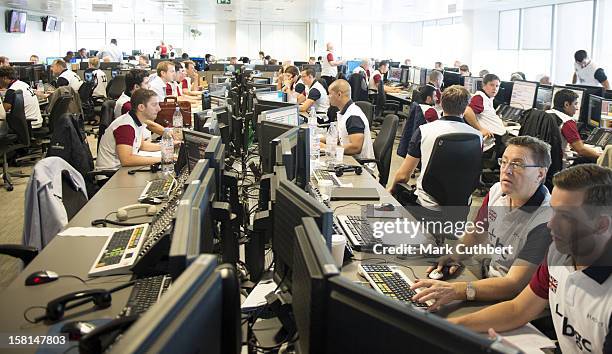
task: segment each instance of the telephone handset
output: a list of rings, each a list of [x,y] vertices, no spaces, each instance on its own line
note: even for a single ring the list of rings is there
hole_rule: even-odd
[[[116,216],[118,221],[126,221],[128,218],[128,214],[130,210],[145,209],[146,209],[146,214],[149,216],[153,216],[155,215],[157,211],[157,207],[155,205],[145,204],[132,204],[134,205],[130,205],[122,207],[117,210],[117,214]]]

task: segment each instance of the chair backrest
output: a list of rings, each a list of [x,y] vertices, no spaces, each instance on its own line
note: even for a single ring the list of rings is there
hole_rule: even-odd
[[[75,185],[70,175],[69,171],[63,169],[62,174],[62,202],[66,210],[67,216],[69,222],[88,201],[86,197],[87,191],[81,191],[79,187]]]
[[[318,79],[314,79],[318,82],[325,88],[326,92],[330,91],[328,90],[328,86],[326,81],[320,78]]]
[[[126,86],[125,80],[125,76],[123,75],[117,75],[117,76],[111,79],[107,86],[107,96],[110,98],[115,100],[118,99],[125,90]]]
[[[107,100],[102,103],[100,117],[100,121],[98,133],[98,139],[100,139],[104,133],[105,129],[111,124],[114,119],[114,109],[116,104],[116,100]]]
[[[450,133],[439,136],[434,143],[434,147],[423,176],[422,188],[442,206],[469,206],[470,197],[477,185],[481,171],[481,159],[482,151],[480,138],[476,134],[462,133]]]
[[[55,123],[61,116],[69,111],[71,102],[73,97],[67,92],[63,92],[57,99],[50,112],[49,117],[49,128],[51,133],[53,132]]]
[[[384,90],[384,84],[383,80],[380,80],[377,86],[376,105],[375,114],[377,117],[382,115],[384,108],[386,105],[386,94]]]
[[[422,110],[419,104],[415,102],[412,102],[407,120],[405,121],[403,130],[399,145],[398,144],[397,154],[402,157],[406,156],[409,144],[415,131],[417,130],[419,126],[426,123]]]
[[[351,98],[354,102],[363,101],[368,101],[368,88],[365,76],[361,73],[352,73],[349,79],[349,83],[351,88]]]
[[[398,126],[399,119],[397,115],[390,114],[385,117],[381,128],[373,144],[373,148],[375,157],[378,162],[377,166],[379,174],[379,182],[382,186],[386,186],[389,177],[392,153],[393,146]]]
[[[370,128],[372,127],[374,115],[374,108],[372,104],[370,102],[366,101],[355,101],[355,103],[363,112],[368,120]]]
[[[23,94],[22,90],[15,90],[15,97],[10,113],[8,113],[6,118],[9,129],[12,133],[17,135],[17,142],[21,145],[30,146],[30,135],[29,124],[26,119],[24,101]]]

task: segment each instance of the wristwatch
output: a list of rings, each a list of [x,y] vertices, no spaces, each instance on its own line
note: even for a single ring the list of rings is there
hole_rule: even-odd
[[[476,290],[472,282],[468,282],[466,286],[466,297],[468,301],[473,301],[475,298],[476,294]]]

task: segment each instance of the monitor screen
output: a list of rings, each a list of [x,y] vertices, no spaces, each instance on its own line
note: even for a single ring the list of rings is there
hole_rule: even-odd
[[[482,78],[476,77],[471,77],[468,76],[464,77],[464,87],[468,90],[470,94],[475,94],[482,86]]]
[[[189,171],[192,171],[199,159],[205,159],[207,148],[213,136],[208,134],[192,131],[183,130],[184,138],[185,150],[187,154],[187,158],[189,169]]]
[[[263,111],[260,116],[261,121],[265,121],[279,123],[292,126],[296,126],[299,125],[299,116],[298,105],[295,106],[285,107]]]
[[[284,98],[285,96],[282,91],[272,91],[270,92],[258,92],[256,93],[256,97],[258,101],[263,101],[282,102],[286,102]]]
[[[273,170],[273,166],[278,162],[282,161],[280,157],[277,161],[277,152],[276,150],[279,145],[280,141],[278,137],[291,130],[296,126],[289,125],[282,122],[267,121],[265,120],[260,123],[260,127],[258,130],[258,143],[261,165],[263,173],[271,173]]]
[[[597,96],[589,96],[589,115],[588,124],[589,128],[595,128],[600,126],[601,117],[604,113],[604,109],[609,110],[609,106],[604,108],[604,98]],[[607,115],[608,113],[606,110],[605,114]]]
[[[552,88],[553,87],[549,86],[540,85],[538,88],[536,99],[536,108],[542,110],[549,110],[552,105]]]
[[[400,82],[401,77],[402,73],[402,69],[398,68],[392,68],[389,70],[388,79],[389,81],[394,82]]]
[[[404,84],[408,84],[409,82],[409,68],[402,68],[401,70],[401,74],[400,83]]]
[[[27,13],[22,11],[10,10],[6,10],[6,28],[7,32],[16,33],[25,33],[26,29],[27,17]]]
[[[552,106],[554,107],[554,98],[557,93],[558,92],[563,89],[568,89],[576,93],[578,96],[577,100],[578,104],[578,108],[576,112],[573,117],[575,121],[579,121],[581,116],[582,108],[584,100],[584,91],[583,89],[573,88],[562,86],[554,86],[553,89],[553,102]]]
[[[347,64],[347,74],[350,75],[356,68],[360,66],[361,62],[362,61],[354,60],[348,60],[346,66]]]
[[[533,108],[535,101],[538,89],[538,83],[534,82],[524,81],[514,81],[510,102],[510,106],[516,108],[520,109],[525,110]]]

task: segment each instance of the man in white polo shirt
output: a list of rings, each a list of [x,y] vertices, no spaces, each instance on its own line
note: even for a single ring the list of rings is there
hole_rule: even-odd
[[[25,117],[29,122],[32,128],[40,128],[43,122],[38,99],[35,93],[30,86],[26,83],[17,79],[17,74],[14,68],[9,66],[0,67],[0,89],[6,89],[3,102],[4,110],[8,113],[14,104],[16,90],[21,90],[23,96]]]
[[[74,72],[67,69],[67,63],[60,59],[56,59],[51,66],[51,70],[54,75],[58,76],[56,83],[56,87],[68,86],[72,87],[77,93],[83,82],[79,76]]]
[[[328,88],[337,77],[338,75],[338,66],[346,63],[346,61],[340,61],[335,59],[334,54],[334,45],[329,41],[326,45],[326,54],[322,57],[321,64],[321,79],[326,81]]]
[[[156,70],[157,74],[150,77],[149,83],[150,89],[154,91],[157,95],[158,102],[163,102],[168,95],[169,97],[168,92],[172,93],[172,87],[171,83],[174,82],[176,76],[176,72],[174,63],[169,61],[161,61],[157,66]]]
[[[479,130],[485,139],[494,138],[498,157],[503,156],[503,147],[502,136],[507,133],[502,120],[497,114],[493,105],[493,101],[500,87],[500,78],[494,74],[487,74],[483,79],[483,83],[482,90],[478,90],[471,99],[470,103],[465,112],[465,118],[466,122],[476,129]]]
[[[427,166],[433,150],[436,138],[442,135],[450,133],[465,133],[477,135],[482,142],[482,137],[478,131],[463,122],[462,116],[469,101],[469,92],[464,88],[457,85],[453,85],[445,90],[442,96],[442,108],[444,113],[443,117],[430,123],[421,125],[414,133],[410,141],[407,154],[402,164],[396,173],[388,190],[393,194],[395,187],[398,183],[404,183],[408,181],[420,161],[421,163],[421,171],[426,171]],[[424,174],[422,172],[417,180],[417,189],[408,202],[412,204],[417,204],[429,209],[436,209],[439,205],[437,201],[423,190],[422,185]]]
[[[96,57],[92,57],[88,59],[89,64],[88,65],[90,69],[94,69],[93,74],[96,79],[97,84],[94,89],[93,96],[102,97],[106,97],[107,77],[104,71],[100,69],[100,59]]]
[[[506,248],[510,251],[506,254],[492,254],[480,255],[487,259],[482,268],[484,279],[472,282],[447,282],[429,279],[421,279],[415,283],[414,288],[427,288],[415,296],[415,300],[435,300],[433,310],[454,300],[485,301],[509,299],[517,295],[529,281],[546,254],[550,241],[546,226],[551,217],[549,205],[550,195],[543,183],[551,163],[550,146],[536,138],[528,136],[511,138],[501,160],[500,181],[493,186],[485,197],[474,222],[481,225],[482,232],[475,231],[464,235],[460,244],[469,247],[481,244],[487,244],[500,249]],[[444,265],[451,265],[450,272],[454,273],[457,268],[456,263],[469,257],[454,253],[443,257],[439,260],[437,270],[441,272]],[[428,268],[428,273],[437,267]]]
[[[575,63],[574,67],[575,71],[572,79],[572,83],[576,83],[584,85],[597,86],[603,86],[607,91],[611,88],[607,77],[603,69],[593,62],[591,60],[585,50],[577,50],[574,55]]]
[[[306,88],[306,98],[300,106],[300,112],[308,112],[312,106],[315,108],[316,112],[323,113],[327,113],[330,105],[328,95],[326,90],[321,83],[316,80],[314,70],[309,68],[302,71],[301,74],[302,81]]]
[[[612,353],[612,210],[612,170],[592,164],[586,164],[569,168],[558,173],[553,180],[554,187],[551,200],[554,215],[548,224],[553,240],[545,260],[539,267],[531,281],[516,298],[467,315],[448,320],[480,332],[508,331],[519,327],[536,318],[549,307],[559,346],[563,353]]]
[[[138,155],[138,151],[160,151],[160,145],[151,142],[145,139],[145,131],[146,125],[143,123],[148,120],[154,120],[160,110],[159,104],[157,100],[155,92],[147,89],[140,89],[131,94],[132,109],[127,113],[115,119],[106,130],[100,141],[96,167],[99,169],[115,169],[124,166],[140,166],[149,165],[160,162],[160,157],[147,157]]]

